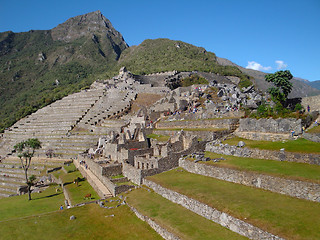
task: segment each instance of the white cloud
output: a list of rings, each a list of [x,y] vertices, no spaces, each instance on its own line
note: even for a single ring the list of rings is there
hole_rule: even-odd
[[[265,67],[258,63],[254,61],[248,61],[248,64],[246,68],[249,69],[251,69],[261,71],[269,71],[273,68],[269,66],[267,67]]]
[[[284,61],[280,60],[276,60],[275,62],[277,65],[277,69],[279,70],[284,69],[288,66],[285,62],[284,64]]]

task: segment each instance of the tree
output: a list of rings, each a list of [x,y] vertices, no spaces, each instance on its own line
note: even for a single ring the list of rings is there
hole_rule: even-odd
[[[28,175],[28,170],[30,166],[32,157],[34,156],[35,150],[41,148],[41,143],[38,139],[34,138],[32,138],[25,141],[23,141],[19,143],[14,146],[15,151],[18,153],[18,157],[20,158],[22,168],[24,169],[26,182],[28,186],[28,190],[29,200],[31,200],[31,186],[32,186],[35,179],[35,177],[31,176],[29,180]]]
[[[286,100],[288,95],[291,92],[293,84],[290,81],[293,77],[289,70],[284,70],[286,71],[278,71],[273,74],[267,74],[264,79],[268,82],[272,82],[275,86],[268,89],[268,91],[271,95],[274,101],[277,101],[283,104]]]

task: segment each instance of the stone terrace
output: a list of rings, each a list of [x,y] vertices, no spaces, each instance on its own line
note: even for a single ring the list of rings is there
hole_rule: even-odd
[[[17,190],[19,186],[25,185],[25,178],[24,171],[21,166],[20,160],[18,158],[14,158],[10,157],[2,160],[0,164],[0,197],[6,197],[17,194]],[[60,160],[54,159],[50,159],[50,161],[43,159],[33,158],[31,166],[28,172],[28,175],[31,176],[31,175],[40,176],[43,171],[47,168],[54,168],[62,165],[65,162]]]
[[[91,89],[70,95],[60,100],[59,100],[48,106],[43,108],[21,120],[5,131],[0,142],[0,155],[4,156],[11,153],[15,144],[29,138],[37,138],[42,142],[43,148],[39,153],[43,152],[48,149],[54,147],[55,143],[63,142],[70,132],[76,125],[88,112],[102,96],[104,91],[103,89]],[[84,151],[82,148],[80,152]]]

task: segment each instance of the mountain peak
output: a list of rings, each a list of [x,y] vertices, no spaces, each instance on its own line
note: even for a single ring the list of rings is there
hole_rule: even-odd
[[[97,33],[101,33],[118,37],[122,38],[122,36],[119,32],[114,29],[111,23],[107,18],[103,16],[99,9],[96,11],[70,18],[65,22],[52,29],[51,33],[53,40],[58,40],[68,42],[75,40],[84,36],[92,35]]]

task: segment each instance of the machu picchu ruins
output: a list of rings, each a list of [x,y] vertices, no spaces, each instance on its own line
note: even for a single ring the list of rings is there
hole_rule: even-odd
[[[129,46],[122,36],[99,10],[72,18],[50,30],[32,30],[24,33],[0,32],[0,84],[0,239],[252,239],[320,239],[320,90],[310,86],[307,81],[293,76],[283,61],[277,60],[278,72],[268,74],[259,70],[271,69],[253,61],[247,63],[259,68],[244,68],[205,49],[181,41],[164,38],[147,39],[137,46]],[[130,5],[121,3],[121,17],[126,18],[124,9]]]
[[[36,151],[36,160],[30,174],[41,176],[40,172],[48,168],[47,173],[61,168],[64,164],[73,162],[102,199],[119,196],[123,193],[145,185],[171,201],[179,203],[180,198],[201,208],[206,206],[185,196],[175,197],[175,193],[156,184],[146,178],[159,173],[181,168],[188,172],[249,186],[316,202],[320,202],[320,184],[286,179],[279,177],[255,173],[246,173],[235,169],[203,164],[208,162],[221,163],[226,161],[225,157],[209,158],[204,152],[248,158],[272,159],[278,161],[298,162],[306,164],[320,165],[319,154],[301,154],[288,152],[283,149],[276,151],[260,150],[248,147],[242,140],[236,146],[222,143],[225,139],[235,138],[270,141],[286,141],[303,137],[307,133],[302,131],[312,125],[315,118],[319,118],[318,112],[313,112],[313,120],[281,119],[262,119],[244,118],[245,113],[242,109],[246,108],[255,111],[266,96],[252,87],[240,89],[229,78],[197,72],[170,72],[141,76],[132,74],[123,66],[116,77],[106,80],[97,80],[89,88],[63,98],[20,120],[1,135],[1,197],[23,194],[23,176],[13,146],[24,139],[37,138],[42,142],[42,148]],[[208,211],[221,216],[214,221],[234,231],[252,239],[280,239],[279,237],[228,215],[231,226],[220,218],[224,213],[217,213],[214,208]],[[196,74],[204,77],[208,84],[179,87],[179,80]],[[59,181],[51,176],[40,178],[43,183]],[[201,215],[198,210],[184,206],[190,210]],[[66,196],[68,207],[71,202],[70,198]],[[131,206],[132,210],[139,215],[139,211]],[[318,135],[312,135],[314,139],[319,139]],[[156,230],[161,233],[167,229]],[[159,140],[160,135],[165,139]]]

